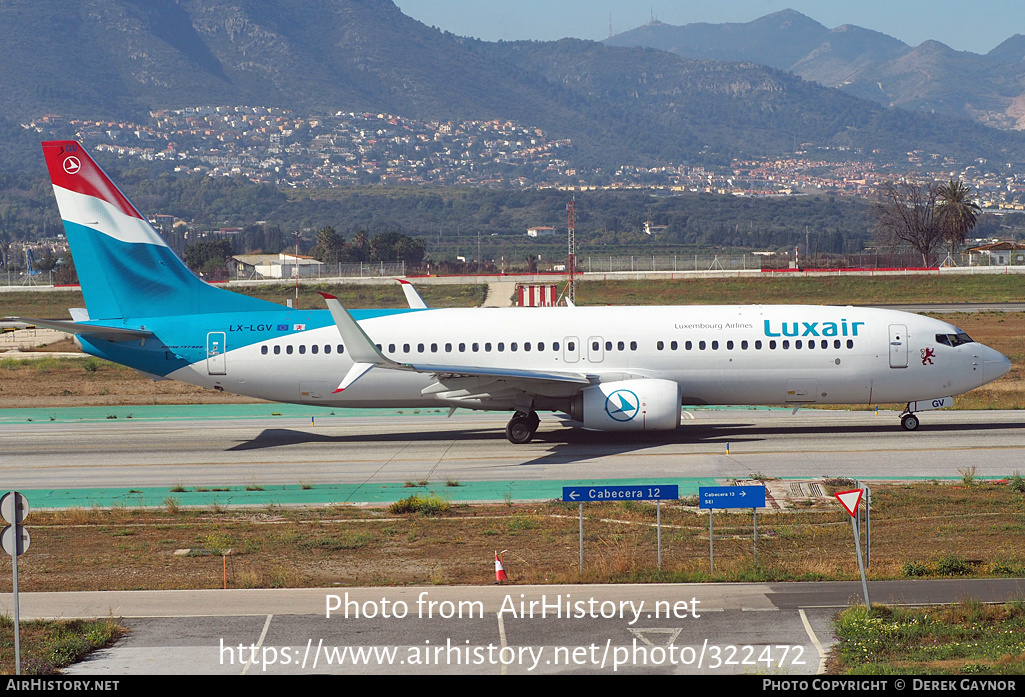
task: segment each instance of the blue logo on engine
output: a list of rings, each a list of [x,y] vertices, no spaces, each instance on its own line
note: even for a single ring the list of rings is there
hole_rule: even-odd
[[[640,403],[639,399],[635,393],[626,389],[621,389],[614,392],[607,397],[605,405],[605,410],[609,417],[616,421],[623,422],[630,421],[638,414]]]

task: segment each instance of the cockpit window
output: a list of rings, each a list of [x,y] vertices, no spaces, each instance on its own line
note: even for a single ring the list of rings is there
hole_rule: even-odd
[[[960,332],[956,334],[937,334],[935,337],[937,343],[953,347],[969,343],[973,343],[974,341],[970,336],[963,332]]]

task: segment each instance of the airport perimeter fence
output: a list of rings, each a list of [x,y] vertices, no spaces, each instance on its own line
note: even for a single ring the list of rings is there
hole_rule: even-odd
[[[976,269],[993,271],[995,267],[1025,267],[1025,250],[988,255],[957,253],[949,257],[945,253],[933,255],[928,265],[923,265],[921,255],[914,253],[874,253],[839,256],[825,255],[806,257],[802,255],[794,265],[792,255],[765,255],[753,253],[729,254],[621,255],[580,255],[577,259],[577,272],[594,274],[611,273],[767,271],[867,270],[892,270],[946,267],[957,268],[963,273]],[[403,262],[379,263],[325,263],[300,266],[300,279],[394,278],[408,275],[428,275],[427,269],[409,267]],[[23,287],[53,287],[54,272],[40,272],[30,276],[19,270],[0,269],[0,286]],[[266,276],[251,270],[234,274],[231,280],[242,281],[264,280],[286,282],[294,280],[294,273],[280,276]],[[543,273],[566,272],[565,263],[537,269]],[[525,273],[518,269],[508,269],[509,273]]]
[[[795,264],[793,255],[764,255],[755,253],[721,254],[607,256],[585,255],[578,256],[577,271],[590,273],[729,271],[765,271],[869,269],[912,269],[946,267],[969,268],[990,268],[996,266],[1025,266],[1025,253],[1019,252],[999,257],[964,253],[933,255],[925,265],[919,253],[883,253],[873,254],[800,256]]]
[[[405,262],[388,263],[380,262],[378,263],[324,263],[305,265],[300,266],[299,275],[301,279],[320,278],[326,279],[341,278],[376,278],[405,276],[407,270]],[[255,271],[238,273],[236,280],[277,280],[284,281],[295,280],[294,269],[290,274],[286,273],[280,276],[268,276]]]

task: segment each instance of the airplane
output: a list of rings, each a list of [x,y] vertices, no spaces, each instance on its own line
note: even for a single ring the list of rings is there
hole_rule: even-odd
[[[449,407],[513,412],[505,433],[512,443],[529,443],[539,426],[538,412],[558,412],[586,429],[618,432],[673,431],[681,425],[681,405],[786,405],[847,404],[907,403],[900,422],[908,432],[919,428],[918,412],[952,405],[952,397],[990,382],[1009,372],[1010,360],[947,322],[910,313],[873,308],[787,305],[639,307],[428,308],[418,295],[407,292],[408,310],[348,310],[334,297],[324,293],[326,310],[297,310],[207,285],[186,267],[143,216],[76,141],[48,141],[42,146],[87,307],[72,310],[72,320],[24,320],[72,333],[83,351],[154,376],[266,400],[332,407]]]

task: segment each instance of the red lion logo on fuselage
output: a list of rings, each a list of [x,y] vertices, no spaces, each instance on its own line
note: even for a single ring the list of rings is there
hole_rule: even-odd
[[[930,348],[921,349],[921,359],[923,365],[932,365],[935,354],[934,349]]]

